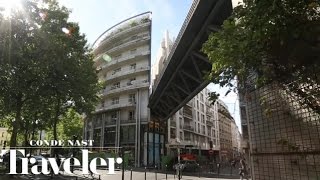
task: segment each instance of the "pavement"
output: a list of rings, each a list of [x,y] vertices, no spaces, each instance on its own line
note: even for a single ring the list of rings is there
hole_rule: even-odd
[[[93,177],[88,175],[83,175],[82,176],[81,171],[75,171],[75,175],[71,176],[67,175],[59,175],[55,176],[52,178],[48,176],[40,175],[22,175],[18,176],[0,175],[0,180],[24,180],[28,179],[39,180],[47,180],[51,179],[58,180],[108,180],[122,180],[122,171],[116,171],[115,174],[110,175],[106,170],[98,170],[99,175],[94,175]],[[167,174],[167,176],[163,173],[147,172],[146,175],[146,179],[145,177],[145,173],[143,172],[132,171],[132,179],[131,176],[131,172],[129,171],[125,171],[124,176],[124,180],[143,180],[147,179],[148,180],[178,180],[178,179],[175,175],[171,174]],[[185,176],[183,175],[181,180],[221,180],[219,179],[228,180],[234,180],[235,178],[236,177],[231,178],[220,176],[222,177],[201,177],[201,173],[199,178],[199,176]],[[236,178],[239,179],[241,178]]]

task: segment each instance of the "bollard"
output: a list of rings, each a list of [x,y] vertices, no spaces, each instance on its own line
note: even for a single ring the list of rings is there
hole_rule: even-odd
[[[218,176],[219,178],[220,168],[220,164],[218,162],[217,166],[218,170],[217,168],[218,172]]]
[[[132,180],[132,169],[131,167],[130,179],[131,180]]]
[[[166,180],[167,180],[167,165],[165,165],[166,169],[165,168],[166,174]]]
[[[101,180],[101,176],[99,174],[99,179],[97,180]]]
[[[145,168],[145,180],[146,180],[146,166]]]
[[[155,166],[155,180],[157,180],[157,166]]]
[[[175,178],[175,172],[174,174],[174,180]]]

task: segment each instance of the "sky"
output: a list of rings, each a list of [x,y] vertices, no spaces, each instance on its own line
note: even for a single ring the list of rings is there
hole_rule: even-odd
[[[58,0],[59,3],[70,9],[72,12],[70,16],[70,21],[78,22],[80,27],[80,31],[86,35],[88,43],[92,44],[104,31],[121,21],[135,15],[148,11],[152,11],[152,29],[151,48],[152,64],[154,63],[157,52],[160,46],[161,40],[166,30],[170,32],[170,37],[177,37],[181,27],[192,3],[192,0]],[[211,84],[207,87],[212,91],[215,91],[221,94],[220,99],[225,102],[228,107],[231,114],[235,119],[236,123],[240,130],[239,104],[237,98],[237,94],[233,93],[228,94],[228,96],[224,96],[227,89]],[[232,0],[235,5],[238,0]]]

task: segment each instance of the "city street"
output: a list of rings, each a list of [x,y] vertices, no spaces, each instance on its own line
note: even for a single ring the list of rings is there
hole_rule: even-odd
[[[95,175],[93,179],[91,176],[85,175],[81,175],[79,170],[74,173],[78,174],[76,176],[72,176],[60,175],[52,179],[59,180],[69,179],[86,180],[94,179],[98,180],[99,179],[99,175]],[[8,180],[17,179],[15,180],[29,179],[40,180],[51,179],[50,177],[41,175],[37,176],[30,176],[32,175],[24,176],[15,176],[17,177],[1,176],[0,174],[0,179],[3,180]],[[116,171],[116,174],[113,175],[109,175],[105,173],[104,174],[104,170],[98,170],[99,173],[101,173],[100,178],[102,180],[121,180],[122,176],[121,171]],[[155,174],[154,172],[147,172],[146,175],[146,179],[149,180],[166,180],[166,175],[167,174],[160,173]],[[217,180],[219,179],[230,180],[232,179],[224,178],[208,178],[192,176],[184,176],[183,175],[182,180]],[[132,179],[135,180],[144,180],[145,178],[145,173],[143,172],[132,172]],[[126,180],[130,180],[131,172],[126,170],[124,178]],[[179,179],[172,174],[168,174],[167,179],[170,180]]]

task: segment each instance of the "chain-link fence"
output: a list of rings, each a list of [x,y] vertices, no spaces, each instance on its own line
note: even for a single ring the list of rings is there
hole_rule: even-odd
[[[280,87],[276,82],[247,93],[245,97],[251,149],[251,163],[253,179],[258,180],[279,179],[283,180],[302,179],[311,180],[320,179],[320,115],[316,109],[319,108],[319,95],[320,85],[293,82],[297,84],[295,89],[302,92],[292,91],[292,84],[288,84]],[[305,93],[308,91],[313,93]]]

